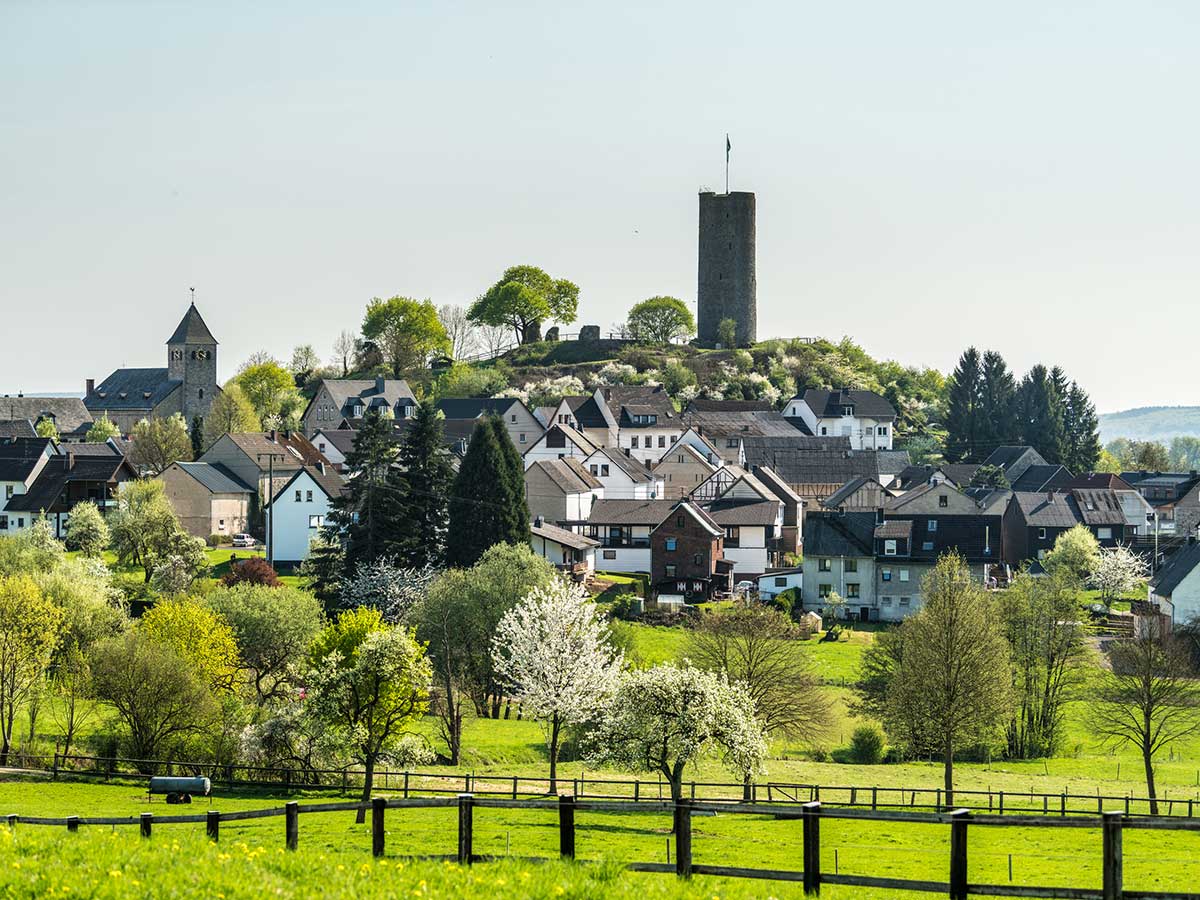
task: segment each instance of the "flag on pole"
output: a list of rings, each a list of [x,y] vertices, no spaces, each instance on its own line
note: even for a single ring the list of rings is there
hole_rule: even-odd
[[[726,147],[727,163],[729,160],[729,156],[731,149],[731,144],[728,133],[726,136]]]

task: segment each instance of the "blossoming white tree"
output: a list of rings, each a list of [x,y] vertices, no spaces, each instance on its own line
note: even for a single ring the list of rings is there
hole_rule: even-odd
[[[546,730],[550,763],[550,792],[557,791],[557,763],[563,727],[593,720],[616,689],[623,663],[622,654],[611,647],[607,627],[582,587],[559,579],[533,590],[501,619],[493,641],[493,662],[498,678]]]
[[[704,671],[686,664],[681,667],[668,664],[625,674],[599,726],[589,735],[588,756],[599,764],[611,764],[633,771],[660,772],[669,781],[673,801],[681,800],[683,776],[687,764],[709,754],[720,754],[726,767],[742,776],[761,770],[768,746],[756,718],[754,704],[743,686],[729,682],[723,674]]]
[[[1099,560],[1090,578],[1092,585],[1099,590],[1107,605],[1113,600],[1132,593],[1149,577],[1149,568],[1144,560],[1126,546],[1119,545],[1115,547],[1100,550]]]

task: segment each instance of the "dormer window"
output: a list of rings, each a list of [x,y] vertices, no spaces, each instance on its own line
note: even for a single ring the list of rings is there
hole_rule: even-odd
[[[356,418],[361,418],[364,414],[364,406],[360,403],[358,403],[353,406],[353,416]]]
[[[939,508],[948,508],[948,496],[944,494],[939,495],[938,502]]]
[[[854,407],[849,405],[843,407],[843,415],[848,417],[853,416],[854,412]]]

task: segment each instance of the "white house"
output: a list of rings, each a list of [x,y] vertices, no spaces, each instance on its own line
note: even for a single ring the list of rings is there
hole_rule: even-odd
[[[817,437],[842,436],[849,438],[852,450],[892,450],[896,411],[887,399],[871,391],[844,388],[834,391],[811,389],[789,401],[784,412],[784,417],[799,420],[808,432]]]
[[[574,458],[583,463],[600,448],[580,432],[566,425],[554,424],[534,441],[524,453],[523,458],[526,469],[540,461],[569,458]]]
[[[779,540],[784,522],[784,504],[774,493],[749,473],[742,473],[714,500],[703,507],[709,516],[724,529],[724,557],[734,563],[734,580],[756,577],[778,563],[780,555]]]
[[[600,542],[596,566],[603,571],[651,573],[651,549],[650,534],[674,509],[676,502],[668,500],[617,500],[603,499],[594,502],[584,534]]]
[[[330,508],[330,502],[341,493],[344,481],[331,467],[319,462],[314,466],[304,466],[297,470],[266,506],[268,549],[268,555],[277,565],[281,563],[297,564],[308,558],[311,541],[324,525]]]
[[[1149,600],[1156,605],[1162,613],[1170,618],[1174,626],[1183,625],[1200,614],[1200,543],[1190,542],[1177,551],[1154,576],[1149,587]]]
[[[803,577],[803,570],[799,567],[773,570],[766,572],[758,577],[758,591],[761,599],[769,600],[790,589],[796,588],[797,592],[802,591]]]
[[[656,499],[664,496],[664,487],[662,478],[637,461],[612,448],[600,447],[583,462],[585,468],[603,484],[605,499]]]
[[[596,549],[601,542],[575,532],[550,524],[539,518],[535,518],[531,525],[531,546],[535,552],[553,564],[561,571],[580,581],[588,579],[595,572]]]
[[[580,464],[577,458],[539,460],[526,469],[524,477],[527,506],[531,516],[551,523],[584,522],[588,520],[593,503],[606,495],[602,483]]]
[[[11,518],[5,511],[10,501],[15,497],[25,495],[48,461],[55,456],[54,443],[48,438],[21,438],[0,444],[0,535],[22,530],[32,522],[32,515],[23,511],[19,514],[14,513]]]
[[[348,429],[327,429],[323,428],[316,430],[311,439],[312,443],[338,471],[342,470],[347,457],[353,449],[356,431]]]

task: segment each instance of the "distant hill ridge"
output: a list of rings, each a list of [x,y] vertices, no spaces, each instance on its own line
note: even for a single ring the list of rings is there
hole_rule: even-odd
[[[1155,440],[1168,442],[1174,437],[1183,435],[1200,436],[1200,406],[1155,406],[1138,408],[1099,415],[1101,439],[1105,442],[1121,437],[1137,440]]]

